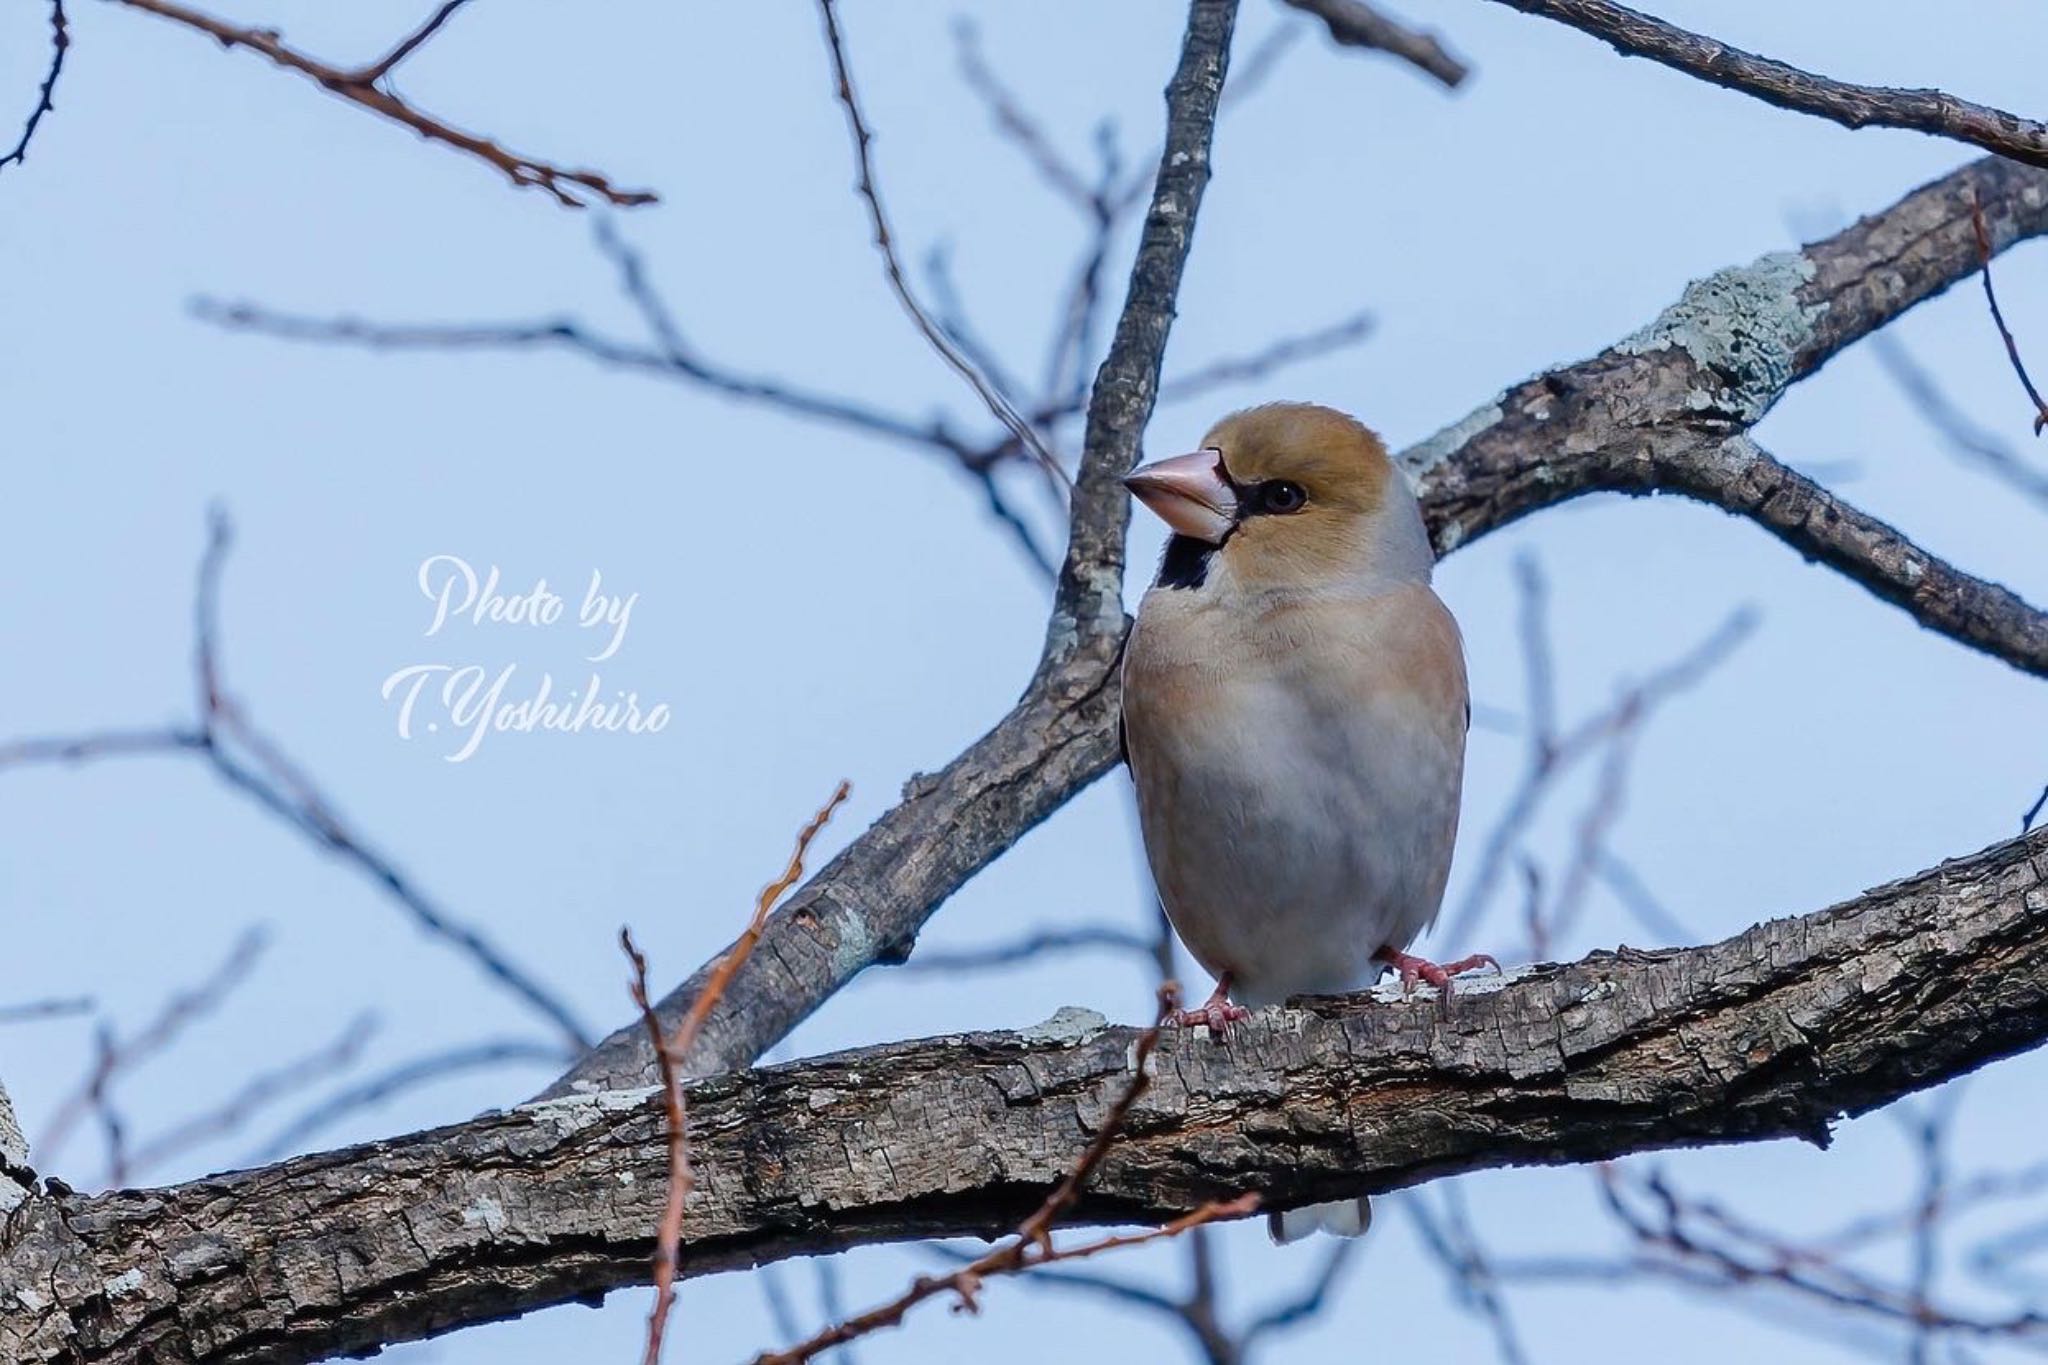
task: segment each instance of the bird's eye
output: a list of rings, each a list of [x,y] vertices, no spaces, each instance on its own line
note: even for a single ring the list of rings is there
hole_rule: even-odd
[[[1258,491],[1258,505],[1261,512],[1284,514],[1299,511],[1307,501],[1305,490],[1298,484],[1285,480],[1273,480],[1260,484]]]

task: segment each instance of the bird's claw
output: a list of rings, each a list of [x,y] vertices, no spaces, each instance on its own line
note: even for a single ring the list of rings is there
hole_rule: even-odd
[[[1249,1018],[1250,1012],[1246,1007],[1230,1001],[1219,992],[1197,1007],[1175,1010],[1166,1018],[1169,1025],[1180,1027],[1207,1026],[1213,1040],[1222,1037],[1229,1024]]]
[[[1399,975],[1404,997],[1411,995],[1417,979],[1435,987],[1446,1002],[1452,993],[1451,980],[1454,976],[1483,967],[1490,967],[1497,974],[1503,970],[1497,960],[1488,954],[1473,954],[1448,963],[1438,964],[1417,956],[1390,949],[1382,949],[1376,956],[1381,961],[1393,967]]]

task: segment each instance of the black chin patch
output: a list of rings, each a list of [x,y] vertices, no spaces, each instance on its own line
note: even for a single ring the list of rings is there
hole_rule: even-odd
[[[1173,589],[1199,589],[1205,582],[1211,558],[1220,547],[1192,537],[1176,534],[1168,540],[1153,587]]]

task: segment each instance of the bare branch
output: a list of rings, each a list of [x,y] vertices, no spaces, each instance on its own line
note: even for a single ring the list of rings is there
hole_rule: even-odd
[[[13,1005],[0,1005],[0,1025],[12,1024],[88,1014],[95,1009],[96,1003],[92,997],[76,997],[39,1000]]]
[[[689,1148],[687,1102],[678,1081],[679,1060],[687,1055],[704,1023],[759,940],[762,927],[775,903],[800,879],[810,844],[851,792],[844,779],[799,833],[784,871],[761,891],[747,929],[715,964],[710,979],[672,1035],[666,1036],[649,997],[645,959],[624,927],[619,941],[632,966],[630,992],[658,1061],[666,1123],[667,1191],[653,1262],[655,1293],[646,1339],[642,1365],[659,1365],[668,1316],[671,1308],[685,1206],[695,1183]]]
[[[1056,149],[1043,128],[989,67],[981,48],[979,25],[963,14],[952,25],[957,61],[964,83],[983,101],[998,132],[1023,153],[1044,182],[1086,217],[1107,216],[1106,190],[1091,184]]]
[[[1402,25],[1360,0],[1284,0],[1289,4],[1322,20],[1334,41],[1341,45],[1386,52],[1439,81],[1445,88],[1456,88],[1470,73],[1465,63],[1445,49],[1435,34]]]
[[[1485,1322],[1495,1341],[1496,1352],[1503,1365],[1529,1365],[1502,1295],[1497,1277],[1470,1224],[1457,1181],[1444,1183],[1441,1215],[1432,1209],[1423,1191],[1409,1191],[1400,1203],[1415,1222],[1422,1242],[1450,1279],[1453,1295]]]
[[[70,42],[63,0],[50,0],[51,8],[50,18],[52,49],[51,61],[44,79],[39,88],[37,100],[26,119],[22,132],[14,147],[4,155],[0,155],[0,171],[10,164],[25,164],[27,150],[44,115],[54,111],[54,93]]]
[[[335,1039],[313,1052],[252,1076],[240,1089],[213,1109],[193,1116],[134,1148],[128,1164],[129,1175],[138,1176],[181,1155],[204,1142],[228,1135],[246,1126],[255,1115],[290,1094],[319,1083],[354,1066],[375,1030],[375,1018],[367,1013],[350,1022]]]
[[[1495,0],[1520,11],[1560,22],[1607,42],[1623,55],[1642,57],[1784,109],[1819,116],[1853,129],[1875,126],[1911,130],[1961,141],[2032,166],[2048,167],[2048,125],[1931,89],[1898,89],[1841,82],[1724,44],[1607,0]]]
[[[952,973],[1006,967],[1051,954],[1102,948],[1137,953],[1150,962],[1156,945],[1151,937],[1110,926],[1082,926],[1073,928],[1041,930],[1015,940],[983,947],[952,950],[920,950],[896,970],[900,973]]]
[[[1934,378],[1901,343],[1887,333],[1880,333],[1872,339],[1876,356],[1915,409],[1957,455],[1982,467],[2009,487],[2048,509],[2048,471],[2033,466],[1997,435],[1979,426],[1948,397]]]
[[[1972,201],[1972,220],[1982,263],[1981,277],[1988,307],[2007,353],[2010,364],[2035,408],[2034,431],[2037,437],[2048,423],[2048,400],[2044,400],[2025,368],[2016,340],[2005,320],[1994,290],[1991,267],[1993,251],[1990,235],[1980,205]]]
[[[1167,135],[1126,298],[1109,351],[1091,389],[1081,463],[1075,483],[1069,546],[1057,592],[1040,672],[1078,654],[1115,654],[1125,627],[1120,595],[1129,504],[1121,480],[1135,462],[1144,430],[1156,405],[1161,364],[1201,201],[1209,179],[1211,145],[1237,10],[1234,0],[1194,0],[1181,58],[1167,91]]]
[[[400,42],[383,58],[352,74],[352,82],[363,85],[371,85],[380,80],[436,34],[440,29],[469,0],[445,0],[422,26]]]
[[[1397,988],[1259,1011],[1218,1048],[1198,1032],[1162,1037],[1148,1090],[1061,1222],[1157,1225],[1247,1187],[1278,1208],[1373,1193],[1484,1167],[1597,1161],[1656,1148],[1794,1136],[1823,1141],[1830,1124],[2048,1040],[2048,918],[2037,913],[2048,874],[2048,834],[2035,833],[1803,917],[1776,919],[1716,945],[1675,951],[1610,953],[1466,987],[1446,1021],[1433,1000],[1401,1001]],[[660,1095],[645,1091],[568,1096],[436,1130],[165,1189],[90,1197],[31,1196],[0,1225],[0,1280],[59,1287],[57,1303],[0,1300],[0,1356],[23,1365],[192,1365],[191,1322],[206,1322],[205,1358],[291,1365],[646,1282],[665,1197],[667,1161]],[[1098,1025],[895,1044],[691,1083],[692,1160],[700,1174],[679,1250],[681,1275],[696,1275],[868,1242],[981,1234],[1023,1218],[1072,1168],[1075,1124],[1095,1133],[1129,1080],[1136,1030]],[[110,1297],[100,1287],[126,1273],[134,1291]],[[224,1256],[238,1273],[194,1276]]]
[[[874,175],[871,151],[872,136],[862,113],[846,57],[834,0],[817,0],[835,76],[837,97],[846,117],[855,152],[858,192],[867,210],[875,246],[882,258],[885,276],[899,304],[934,351],[970,386],[988,409],[1053,478],[1065,483],[1067,474],[1035,430],[1010,401],[946,335],[917,300],[896,251],[887,216]]]
[[[1228,384],[1241,383],[1265,378],[1280,368],[1337,351],[1358,343],[1370,335],[1374,324],[1371,313],[1362,311],[1318,330],[1283,338],[1249,355],[1221,359],[1161,382],[1158,398],[1161,403],[1184,401]]]
[[[1698,685],[1755,628],[1755,612],[1741,608],[1690,651],[1623,691],[1613,704],[1590,715],[1562,735],[1549,735],[1541,728],[1532,729],[1531,751],[1523,774],[1481,847],[1478,868],[1456,910],[1445,917],[1442,935],[1450,943],[1462,943],[1474,932],[1507,866],[1510,855],[1553,785],[1580,761],[1639,727],[1658,706]],[[1541,579],[1531,562],[1521,565],[1525,645],[1543,638],[1540,623]],[[1548,686],[1547,646],[1528,655],[1532,694],[1541,698]],[[1540,716],[1544,702],[1531,709]]]
[[[500,1039],[457,1046],[412,1059],[348,1085],[310,1107],[286,1124],[251,1159],[254,1163],[270,1162],[298,1150],[307,1138],[354,1113],[382,1104],[397,1096],[453,1076],[511,1065],[558,1066],[563,1052],[558,1044],[534,1040]]]
[[[587,1033],[567,1004],[472,927],[435,902],[396,865],[347,826],[314,783],[269,736],[258,730],[224,685],[220,662],[218,598],[233,527],[217,507],[210,515],[208,541],[201,558],[194,598],[195,637],[193,675],[197,724],[160,730],[113,730],[72,737],[40,738],[0,745],[0,770],[12,763],[68,761],[158,751],[190,751],[203,756],[218,777],[359,870],[410,915],[421,928],[470,958],[485,974],[560,1029],[573,1056],[589,1047]]]
[[[258,925],[244,930],[220,965],[197,984],[173,992],[150,1021],[122,1040],[103,1027],[94,1067],[77,1090],[57,1105],[34,1149],[45,1162],[63,1145],[74,1125],[90,1110],[112,1081],[172,1045],[190,1025],[220,1007],[249,974],[268,943],[267,932]]]
[[[417,132],[422,138],[454,148],[499,170],[516,186],[540,189],[564,207],[581,208],[600,201],[618,207],[633,207],[658,202],[653,192],[616,188],[608,178],[596,171],[568,169],[509,151],[492,140],[465,132],[420,110],[372,82],[432,32],[446,16],[438,15],[420,35],[385,60],[356,72],[332,66],[285,45],[275,30],[235,25],[169,0],[118,0],[121,4],[157,15],[208,36],[228,48],[245,47],[309,79],[340,98]]]

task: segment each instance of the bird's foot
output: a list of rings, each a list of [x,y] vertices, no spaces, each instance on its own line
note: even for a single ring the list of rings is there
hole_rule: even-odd
[[[1482,967],[1490,967],[1498,974],[1502,969],[1496,959],[1486,954],[1473,954],[1448,963],[1441,964],[1384,946],[1374,955],[1377,960],[1393,967],[1399,975],[1404,996],[1411,994],[1417,979],[1437,988],[1446,1003],[1452,992],[1451,977]]]
[[[1245,1007],[1232,1002],[1228,998],[1230,980],[1227,974],[1219,982],[1214,992],[1203,1004],[1195,1008],[1175,1010],[1167,1016],[1166,1023],[1172,1026],[1185,1027],[1207,1026],[1213,1039],[1222,1037],[1228,1025],[1249,1018],[1250,1011]]]

